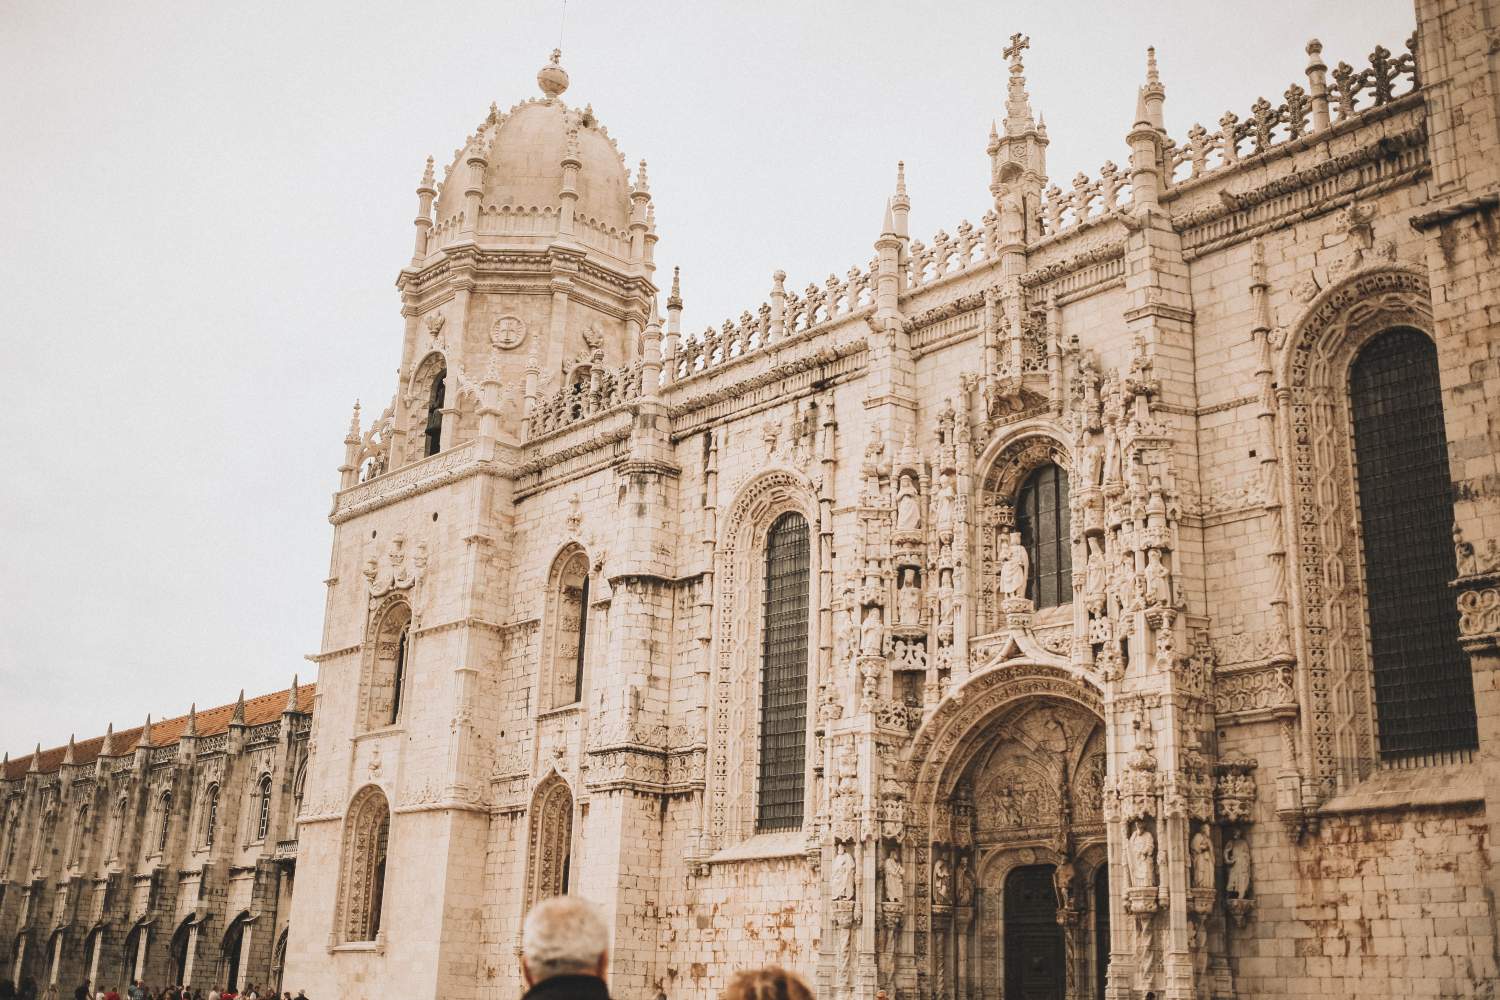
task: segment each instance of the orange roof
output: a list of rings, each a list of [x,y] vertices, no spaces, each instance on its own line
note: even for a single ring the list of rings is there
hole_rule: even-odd
[[[290,688],[245,700],[245,724],[254,726],[278,720],[286,707]],[[201,737],[226,732],[235,708],[235,702],[196,712],[196,732]],[[176,743],[187,727],[189,715],[183,715],[152,723],[150,745],[163,746]],[[74,741],[74,764],[88,764],[96,760],[103,746],[104,736]],[[117,755],[133,751],[140,741],[143,725],[115,732],[112,738],[112,751]],[[66,745],[40,751],[40,772],[56,771],[60,766],[66,753]],[[3,779],[21,778],[30,770],[33,754],[29,753],[24,756],[10,759],[4,768]],[[316,685],[307,683],[298,686],[296,707],[298,712],[311,713]]]

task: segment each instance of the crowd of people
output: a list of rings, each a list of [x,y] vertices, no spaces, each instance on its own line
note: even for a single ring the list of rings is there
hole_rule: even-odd
[[[261,995],[253,984],[248,984],[241,990],[223,988],[217,985],[208,990],[186,985],[172,985],[153,989],[137,979],[122,994],[117,987],[97,991],[90,982],[84,981],[72,992],[72,1000],[278,1000],[278,994],[273,991]],[[0,1000],[64,1000],[64,994],[60,992],[56,984],[50,984],[39,991],[33,980],[26,978],[17,986],[8,980],[0,981]],[[299,991],[294,995],[290,992],[283,993],[279,1000],[308,1000],[304,992]]]
[[[521,947],[521,971],[527,990],[522,1000],[611,1000],[607,983],[609,931],[601,912],[592,904],[575,896],[560,896],[540,902],[528,912],[523,927]],[[214,987],[207,991],[179,984],[155,990],[136,980],[123,995],[115,988],[95,992],[87,981],[74,990],[72,1000],[279,1000],[275,992],[260,994],[252,984],[239,991]],[[723,1000],[814,1000],[811,990],[803,978],[776,966],[736,972],[723,992]],[[0,1000],[64,1000],[54,983],[40,993],[29,978],[17,988],[8,980],[0,981]],[[280,1000],[309,1000],[302,991],[281,993]]]

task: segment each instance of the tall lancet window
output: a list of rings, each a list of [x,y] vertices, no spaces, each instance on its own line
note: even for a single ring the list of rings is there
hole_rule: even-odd
[[[806,520],[799,514],[788,512],[775,521],[767,535],[763,607],[759,765],[756,829],[766,831],[800,828],[803,820],[807,710],[809,604],[809,532]]]
[[[167,791],[162,794],[158,801],[157,834],[156,854],[164,854],[170,829],[171,812],[173,799],[171,792]]]
[[[1477,747],[1476,709],[1469,661],[1457,643],[1457,608],[1448,584],[1458,574],[1450,535],[1453,513],[1436,348],[1428,337],[1415,329],[1398,328],[1379,334],[1361,349],[1350,367],[1349,387],[1379,747],[1383,760],[1404,759]]]
[[[550,702],[543,702],[549,707],[563,707],[577,702],[582,696],[585,665],[587,661],[590,582],[588,555],[581,549],[575,547],[565,552],[555,563],[548,597],[551,632],[549,670],[544,679],[550,686]]]
[[[1016,525],[1029,558],[1030,567],[1027,583],[1027,596],[1038,610],[1072,601],[1071,552],[1069,518],[1069,487],[1067,474],[1055,464],[1049,463],[1034,470],[1024,482],[1017,496],[1016,509]]]
[[[393,688],[391,699],[391,706],[388,723],[393,725],[398,721],[401,710],[409,646],[410,628],[409,623],[400,632],[395,653]]]
[[[390,827],[390,814],[386,797],[377,787],[369,786],[357,795],[349,810],[346,822],[340,907],[342,940],[349,942],[375,941],[380,932],[386,874],[387,853]]]
[[[445,404],[446,382],[446,368],[439,370],[433,379],[429,397],[425,429],[425,456],[437,455],[441,448],[442,410]]]

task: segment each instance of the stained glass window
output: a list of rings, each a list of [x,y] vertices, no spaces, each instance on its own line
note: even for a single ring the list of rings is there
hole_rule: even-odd
[[[1068,481],[1066,473],[1056,465],[1049,463],[1033,471],[1024,482],[1018,495],[1016,509],[1017,527],[1030,560],[1026,595],[1038,609],[1070,602],[1072,592]]]

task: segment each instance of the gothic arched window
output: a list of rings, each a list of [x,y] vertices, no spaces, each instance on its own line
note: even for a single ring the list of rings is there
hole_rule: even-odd
[[[254,840],[259,841],[264,841],[269,831],[272,784],[271,775],[262,775],[258,786],[257,801],[256,834]]]
[[[436,373],[431,384],[424,431],[425,443],[424,457],[438,454],[441,448],[442,410],[445,404],[446,382],[446,369],[442,368]]]
[[[390,813],[385,794],[371,785],[358,794],[351,805],[346,823],[341,901],[340,938],[346,942],[375,941],[380,931],[390,824]]]
[[[89,806],[85,803],[77,810],[74,826],[70,836],[70,844],[67,861],[69,867],[75,867],[81,864],[83,860],[86,831],[89,818]]]
[[[544,696],[543,704],[551,709],[576,703],[582,696],[584,668],[588,649],[587,643],[590,581],[588,556],[581,548],[573,547],[562,554],[555,563],[548,595],[548,615],[550,620],[549,667],[543,681],[550,686],[550,696]]]
[[[1071,550],[1069,519],[1069,487],[1067,473],[1054,463],[1047,463],[1034,470],[1023,483],[1016,498],[1016,525],[1030,562],[1027,583],[1027,596],[1038,609],[1069,603],[1072,597]]]
[[[209,848],[213,847],[218,817],[219,799],[220,786],[216,783],[210,785],[205,793],[204,801],[205,805],[202,841],[204,847]]]
[[[114,859],[119,858],[124,844],[124,838],[126,830],[126,816],[128,805],[128,798],[122,795],[116,802],[111,823],[111,838],[109,846],[109,858]]]
[[[1457,643],[1457,610],[1448,584],[1458,573],[1449,529],[1454,519],[1436,348],[1425,334],[1410,328],[1394,328],[1377,335],[1360,350],[1350,366],[1349,392],[1378,738],[1381,757],[1388,760],[1477,747],[1475,703],[1469,661]]]
[[[164,855],[170,828],[170,820],[173,797],[170,791],[165,791],[159,798],[157,809],[156,852]]]
[[[756,829],[762,831],[800,828],[803,819],[807,709],[810,556],[808,523],[799,513],[785,513],[773,523],[766,539],[762,631],[759,762]]]
[[[411,606],[404,600],[395,600],[376,612],[367,654],[368,660],[364,715],[364,728],[371,729],[392,725],[399,721],[404,685],[411,663],[411,645],[410,626],[412,619]]]
[[[394,669],[390,712],[388,723],[394,725],[399,719],[403,695],[410,636],[409,622],[400,632],[395,652]]]

